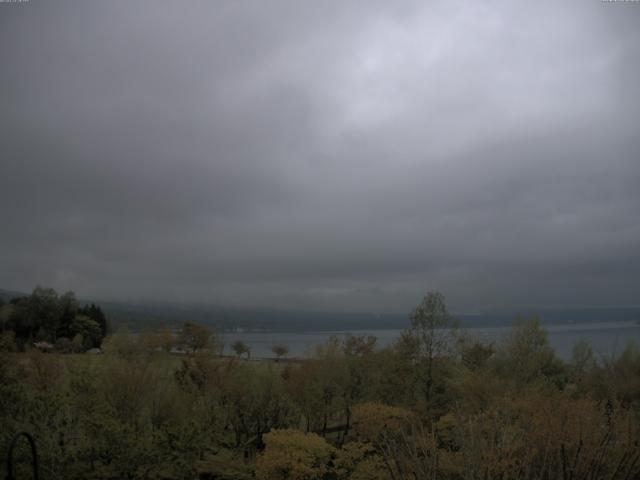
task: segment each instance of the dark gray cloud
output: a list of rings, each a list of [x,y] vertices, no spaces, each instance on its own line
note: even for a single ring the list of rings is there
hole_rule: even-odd
[[[102,298],[188,299],[216,303],[331,310],[405,311],[427,290],[443,290],[455,311],[524,305],[638,305],[640,266],[640,4],[595,2],[341,2],[124,2],[32,0],[22,4],[0,4],[0,214],[0,287],[25,290],[38,283]]]

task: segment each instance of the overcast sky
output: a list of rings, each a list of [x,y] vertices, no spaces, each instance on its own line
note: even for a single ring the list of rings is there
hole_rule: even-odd
[[[427,290],[441,290],[453,311],[468,312],[499,307],[640,305],[640,3],[606,3],[596,0],[564,1],[270,1],[33,1],[0,4],[0,288],[29,291],[36,284],[75,290],[79,296],[107,299],[160,299],[202,301],[214,304],[334,311],[408,311]]]

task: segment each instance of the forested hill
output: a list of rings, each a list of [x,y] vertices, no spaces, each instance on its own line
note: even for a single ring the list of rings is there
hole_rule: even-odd
[[[2,301],[6,303],[10,301],[12,298],[21,297],[27,295],[28,295],[28,293],[16,291],[1,289],[0,290],[0,301]]]

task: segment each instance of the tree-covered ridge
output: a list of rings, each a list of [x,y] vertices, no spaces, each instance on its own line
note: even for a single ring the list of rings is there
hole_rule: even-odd
[[[81,306],[72,291],[59,295],[54,289],[37,286],[29,296],[14,297],[6,304],[0,304],[0,330],[3,345],[10,345],[15,342],[15,348],[22,350],[27,346],[37,342],[45,348],[51,346],[63,352],[72,351],[79,352],[100,346],[109,329],[109,323],[101,307],[94,304]]]
[[[522,321],[501,344],[487,344],[452,326],[443,296],[429,294],[410,315],[409,329],[394,345],[380,349],[374,337],[331,338],[308,359],[271,362],[249,360],[245,355],[221,358],[214,334],[204,327],[188,323],[177,338],[165,330],[132,335],[120,332],[106,337],[102,356],[42,354],[36,350],[0,354],[0,443],[5,446],[12,432],[25,429],[35,434],[41,451],[43,479],[251,479],[276,480],[555,479],[634,479],[640,477],[640,350],[631,344],[619,358],[596,358],[588,345],[579,343],[569,363],[557,358],[548,343],[546,333],[536,320]],[[185,355],[169,354],[177,341]]]

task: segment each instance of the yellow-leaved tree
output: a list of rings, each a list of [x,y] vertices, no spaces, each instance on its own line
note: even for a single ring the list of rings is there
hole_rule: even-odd
[[[323,480],[332,468],[330,464],[336,453],[336,449],[318,435],[291,429],[283,429],[281,430],[274,430],[263,436],[265,447],[264,453],[257,458],[256,469],[256,478],[264,480]]]

